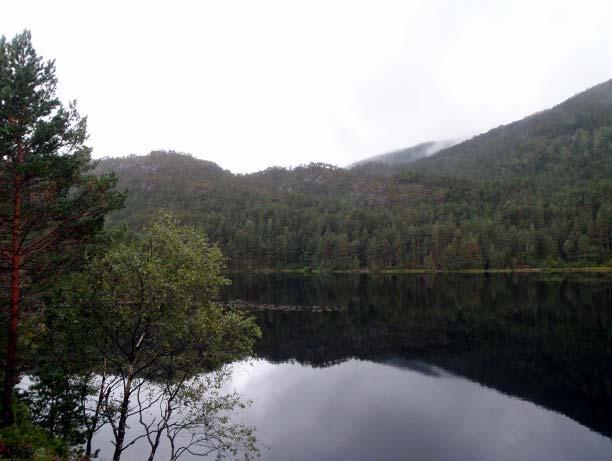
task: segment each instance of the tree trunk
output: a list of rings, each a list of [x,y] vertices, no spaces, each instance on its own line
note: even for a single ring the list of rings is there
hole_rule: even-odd
[[[115,449],[113,457],[113,461],[119,461],[122,453],[125,436],[129,406],[129,400],[130,400],[133,377],[131,369],[124,387],[124,392],[120,412],[120,416],[117,428],[117,434],[115,442]]]
[[[10,310],[8,326],[8,340],[6,352],[5,373],[2,400],[2,424],[4,427],[9,426],[14,423],[13,404],[13,392],[17,379],[17,347],[18,329],[20,305],[20,272],[21,268],[20,243],[21,231],[20,233],[21,195],[21,177],[18,175],[15,180],[13,220],[12,231],[12,241],[10,299]]]
[[[100,411],[104,402],[105,390],[105,385],[107,377],[106,375],[107,371],[107,357],[105,354],[103,364],[103,369],[102,376],[99,393],[94,414],[91,421],[91,427],[88,431],[87,436],[85,456],[85,460],[90,460],[92,451],[92,443],[93,437],[97,429],[97,425],[99,420]]]

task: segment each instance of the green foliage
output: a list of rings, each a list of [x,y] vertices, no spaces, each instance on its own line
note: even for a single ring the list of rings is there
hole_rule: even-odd
[[[249,319],[236,312],[224,310],[212,301],[229,281],[221,275],[224,265],[224,259],[218,247],[210,244],[205,234],[195,227],[178,225],[173,218],[163,216],[143,228],[141,234],[128,234],[120,241],[115,242],[106,253],[94,259],[87,271],[78,277],[78,288],[68,294],[71,304],[83,306],[85,315],[91,318],[94,330],[110,348],[111,354],[117,354],[147,364],[153,356],[158,357],[151,366],[160,369],[163,363],[173,370],[183,365],[190,371],[196,363],[206,369],[214,369],[249,352],[257,333],[256,328]]]
[[[62,315],[67,321],[66,312],[76,312],[76,326],[66,325],[70,332],[70,342],[77,344],[83,356],[79,361],[82,370],[76,369],[70,381],[74,395],[90,392],[98,397],[95,411],[85,410],[80,420],[77,414],[72,420],[79,428],[87,428],[88,439],[101,423],[109,423],[113,429],[115,448],[113,459],[118,459],[132,443],[125,439],[129,414],[145,414],[151,406],[142,402],[152,398],[156,408],[165,408],[167,418],[183,414],[188,422],[171,423],[170,419],[154,428],[144,426],[153,440],[166,433],[198,432],[197,442],[207,446],[210,441],[218,440],[220,445],[208,447],[214,451],[231,452],[241,446],[247,451],[254,451],[254,439],[251,428],[232,425],[228,419],[215,414],[212,408],[216,405],[220,412],[233,409],[240,404],[238,398],[227,399],[217,393],[194,395],[194,389],[202,389],[201,374],[209,371],[213,376],[226,377],[224,365],[249,355],[259,331],[252,318],[239,311],[227,309],[213,302],[220,289],[230,282],[222,276],[225,260],[217,246],[210,244],[204,232],[195,227],[179,225],[175,219],[166,215],[159,215],[138,233],[120,232],[110,236],[111,240],[105,250],[93,255],[89,264],[82,272],[75,274],[62,285],[55,302],[65,307]],[[62,390],[61,381],[52,388],[56,393]],[[182,408],[182,404],[192,406],[191,413]],[[71,398],[56,401],[66,402],[70,410]],[[58,408],[65,416],[71,413],[65,409]],[[157,450],[157,444],[151,444],[152,454]]]
[[[87,120],[78,113],[75,101],[65,107],[56,96],[57,81],[54,61],[43,61],[32,46],[30,33],[25,31],[8,42],[3,36],[0,40],[0,186],[5,193],[0,195],[0,239],[3,251],[8,250],[9,235],[16,229],[21,239],[23,264],[26,270],[38,264],[36,272],[48,273],[40,269],[44,262],[48,262],[50,251],[63,255],[67,247],[100,229],[106,212],[121,206],[124,196],[111,190],[115,186],[116,177],[111,173],[100,176],[92,175],[91,149],[84,144],[87,138]],[[15,217],[15,205],[20,202],[19,217]],[[8,263],[7,258],[2,257],[3,269]],[[63,252],[55,252],[61,246]]]
[[[92,172],[91,149],[85,145],[87,134],[86,118],[80,116],[73,101],[65,107],[56,96],[57,81],[54,61],[44,61],[32,47],[30,32],[24,31],[9,41],[0,37],[0,191],[0,300],[11,306],[2,312],[2,329],[8,332],[2,339],[4,379],[2,389],[1,422],[3,426],[11,425],[14,419],[12,404],[14,386],[19,382],[22,365],[19,350],[30,341],[20,330],[40,308],[40,297],[57,276],[74,268],[82,260],[84,246],[102,229],[106,212],[121,206],[124,195],[113,190],[117,178],[111,173],[96,176]]]
[[[213,302],[220,290],[230,282],[222,276],[225,259],[216,245],[210,244],[204,232],[192,226],[183,226],[167,215],[158,215],[138,233],[116,228],[99,237],[99,245],[90,247],[87,266],[66,277],[39,300],[46,305],[35,324],[23,325],[30,341],[27,353],[30,385],[21,394],[21,408],[29,410],[20,420],[19,428],[7,431],[3,441],[14,455],[18,449],[24,458],[44,455],[60,439],[61,456],[81,456],[95,453],[94,433],[108,423],[119,433],[128,427],[127,414],[148,411],[147,398],[174,418],[156,428],[160,435],[177,437],[176,449],[182,452],[182,436],[195,434],[192,447],[226,453],[257,454],[253,428],[234,424],[227,415],[245,405],[239,396],[220,392],[230,373],[225,364],[249,356],[260,333],[252,318],[241,311],[227,309]],[[119,458],[131,443],[124,436],[115,440],[121,448],[116,454]]]
[[[68,446],[65,441],[58,437],[52,437],[42,428],[33,424],[30,417],[27,405],[18,402],[15,406],[15,423],[11,426],[0,429],[0,459],[43,461],[56,461],[64,459],[68,459]]]

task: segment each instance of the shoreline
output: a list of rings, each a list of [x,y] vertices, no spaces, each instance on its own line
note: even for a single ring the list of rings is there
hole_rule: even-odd
[[[463,269],[459,270],[437,269],[384,269],[374,270],[370,269],[348,270],[325,270],[302,268],[304,269],[266,269],[244,270],[230,270],[229,273],[238,274],[284,274],[323,275],[327,274],[348,275],[408,275],[431,274],[455,274],[474,275],[497,274],[559,273],[612,273],[612,267],[582,267],[560,268],[516,268],[490,269],[486,270],[482,269]]]

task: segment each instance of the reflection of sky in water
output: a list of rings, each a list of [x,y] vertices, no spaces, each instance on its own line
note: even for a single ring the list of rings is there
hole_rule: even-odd
[[[261,458],[278,460],[343,459],[527,460],[608,460],[612,458],[612,441],[578,424],[566,417],[442,371],[424,364],[395,362],[391,365],[353,360],[328,368],[312,368],[293,363],[275,365],[261,360],[251,365],[237,365],[232,385],[254,401],[239,420],[256,426],[259,440],[271,447]]]
[[[424,363],[398,360],[382,363],[352,360],[326,368],[313,368],[294,363],[273,364],[263,360],[235,365],[233,378],[227,387],[227,391],[235,390],[254,401],[252,405],[235,416],[234,421],[256,426],[258,440],[270,448],[262,450],[262,459],[267,460],[448,460],[612,460],[612,441],[559,414],[542,408],[532,403],[508,396]],[[121,459],[138,460],[148,455],[146,444],[137,444],[126,451]],[[100,447],[100,439],[105,438],[105,428],[97,438],[96,446]],[[101,459],[107,459],[108,446],[102,449]],[[186,456],[180,459],[202,459]],[[161,446],[160,460],[164,452]]]

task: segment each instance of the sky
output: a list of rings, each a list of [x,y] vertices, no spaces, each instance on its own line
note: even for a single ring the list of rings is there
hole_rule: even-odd
[[[27,28],[40,55],[56,60],[60,97],[65,101],[76,99],[81,113],[88,116],[90,139],[96,157],[141,154],[160,149],[181,151],[212,161],[233,172],[252,172],[271,166],[294,166],[311,162],[324,162],[343,166],[359,159],[431,140],[466,138],[554,105],[595,84],[612,78],[612,0],[418,1],[251,0],[239,1],[24,1],[3,2],[0,17],[0,34],[10,37]]]

